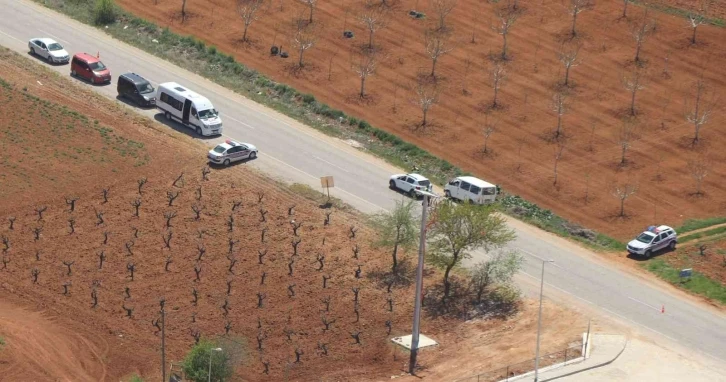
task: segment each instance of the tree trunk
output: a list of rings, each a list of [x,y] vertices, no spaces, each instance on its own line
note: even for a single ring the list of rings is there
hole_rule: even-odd
[[[626,156],[627,148],[628,150],[627,144],[621,143],[622,148],[621,155],[621,160],[620,164],[623,165],[627,164],[626,163]]]
[[[622,18],[626,18],[627,16],[627,9],[629,1],[630,0],[624,0],[624,5],[623,9]]]
[[[576,36],[576,22],[579,9],[576,8],[573,12],[573,21],[572,25],[571,36],[574,37]]]
[[[313,14],[314,6],[312,2],[311,1],[310,6],[309,23],[312,24],[313,22]]]
[[[399,244],[398,243],[398,237],[397,240],[394,246],[392,254],[392,273],[397,276],[398,268],[397,253]]]
[[[360,98],[364,98],[365,96],[365,81],[367,76],[366,75],[362,75],[361,78],[361,85],[360,94]]]
[[[432,59],[433,63],[432,64],[432,70],[430,75],[431,77],[435,77],[435,70],[438,58],[438,56],[437,56]]]
[[[498,80],[497,80],[494,85],[494,97],[492,107],[495,108],[499,105],[497,104],[498,92]]]
[[[455,255],[454,258],[451,263],[446,266],[444,277],[444,291],[442,299],[442,303],[445,303],[449,296],[451,287],[451,282],[450,284],[449,278],[450,272],[453,268],[456,262],[455,258],[459,257]]]
[[[631,115],[634,116],[636,115],[634,107],[638,85],[636,81],[634,84],[634,88],[632,92],[631,105]]]
[[[243,39],[242,39],[245,43],[247,40],[247,33],[249,25],[248,23],[245,23],[243,35]]]
[[[186,1],[188,0],[183,0],[182,5],[181,13],[182,17],[182,23],[185,20],[186,12],[185,13]]]
[[[696,44],[696,40],[697,26],[695,26],[694,28],[693,26],[693,31],[692,38],[691,40],[692,44]]]
[[[423,114],[423,118],[421,126],[426,126],[427,122],[427,117],[428,107],[424,107],[423,109],[422,107]]]
[[[502,59],[505,60],[507,59],[507,34],[506,32],[502,34],[503,38],[503,46],[502,55]]]
[[[640,61],[639,58],[639,54],[641,49],[642,43],[643,42],[638,41],[636,47],[635,61],[636,63]]]
[[[303,67],[303,59],[304,49],[302,48],[300,48],[299,61],[298,65],[300,66],[298,67]]]
[[[558,122],[557,129],[555,135],[556,138],[559,138],[561,134],[561,132],[562,122],[561,124],[562,118],[561,108],[560,106],[560,111],[558,111]]]
[[[620,214],[619,216],[621,217],[625,216],[624,211],[624,202],[626,198],[621,197]]]
[[[566,65],[566,70],[564,86],[568,86],[569,78],[569,73],[571,66],[572,65]]]
[[[554,171],[554,178],[553,185],[557,185],[558,175],[558,170],[557,172],[558,167],[558,163],[559,159],[557,158],[555,158]]]
[[[368,48],[371,49],[373,48],[373,37],[374,33],[373,29],[370,29],[369,37],[369,41]]]

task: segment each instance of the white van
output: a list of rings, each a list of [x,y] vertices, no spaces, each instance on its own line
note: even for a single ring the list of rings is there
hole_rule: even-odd
[[[167,120],[177,119],[187,126],[195,130],[198,135],[205,136],[222,134],[222,122],[218,112],[214,108],[211,102],[206,98],[174,82],[167,82],[159,85],[157,89],[156,106],[164,113]]]
[[[445,196],[454,199],[464,201],[464,202],[469,201],[476,204],[486,204],[494,202],[497,192],[497,187],[493,184],[489,183],[477,178],[469,176],[463,176],[452,179],[444,188]]]

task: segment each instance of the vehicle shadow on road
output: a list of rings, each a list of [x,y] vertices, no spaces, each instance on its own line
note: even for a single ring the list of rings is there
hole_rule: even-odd
[[[151,110],[155,108],[155,106],[143,106],[139,105],[136,103],[127,99],[127,98],[118,95],[114,98],[118,101],[125,104],[126,105],[135,108],[143,110]]]
[[[631,254],[630,252],[626,257],[632,260],[642,262],[656,258],[670,253],[673,253],[677,250],[671,250],[667,248],[651,254],[652,255],[648,258],[644,256]]]
[[[70,64],[68,63],[70,62],[61,63],[51,62],[46,59],[45,59],[38,55],[32,53],[28,51],[28,52],[25,53],[30,57],[31,57],[40,62],[53,66],[62,66]]]
[[[257,158],[253,159],[246,158],[241,160],[233,162],[226,166],[222,164],[216,164],[211,162],[207,163],[210,168],[215,169],[222,170],[220,169],[230,168],[248,163],[249,162],[256,160],[256,159]]]
[[[199,135],[191,128],[187,127],[181,123],[174,120],[167,120],[162,112],[160,112],[154,115],[154,119],[158,122],[167,126],[178,132],[186,135],[190,137],[199,139],[204,140],[210,140],[221,137],[221,135],[203,136]]]

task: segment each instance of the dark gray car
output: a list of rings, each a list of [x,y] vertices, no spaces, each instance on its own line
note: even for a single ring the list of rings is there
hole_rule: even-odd
[[[118,77],[117,88],[118,95],[128,99],[143,107],[152,107],[156,105],[156,95],[155,90],[149,81],[137,74],[133,73],[126,73]]]

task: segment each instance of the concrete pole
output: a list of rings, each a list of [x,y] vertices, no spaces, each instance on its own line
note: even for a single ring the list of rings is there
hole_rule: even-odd
[[[536,345],[535,366],[534,382],[538,382],[539,361],[540,341],[542,310],[543,292],[545,264],[549,262],[553,262],[553,260],[543,260],[542,264],[541,283],[540,289],[539,308],[538,320],[537,335]]]
[[[415,374],[415,370],[418,350],[419,338],[421,305],[422,301],[423,275],[425,244],[425,235],[427,218],[428,196],[425,192],[423,195],[422,210],[422,216],[420,238],[420,242],[418,254],[418,263],[416,275],[416,288],[412,336],[411,349],[409,365],[409,373],[413,375]]]

